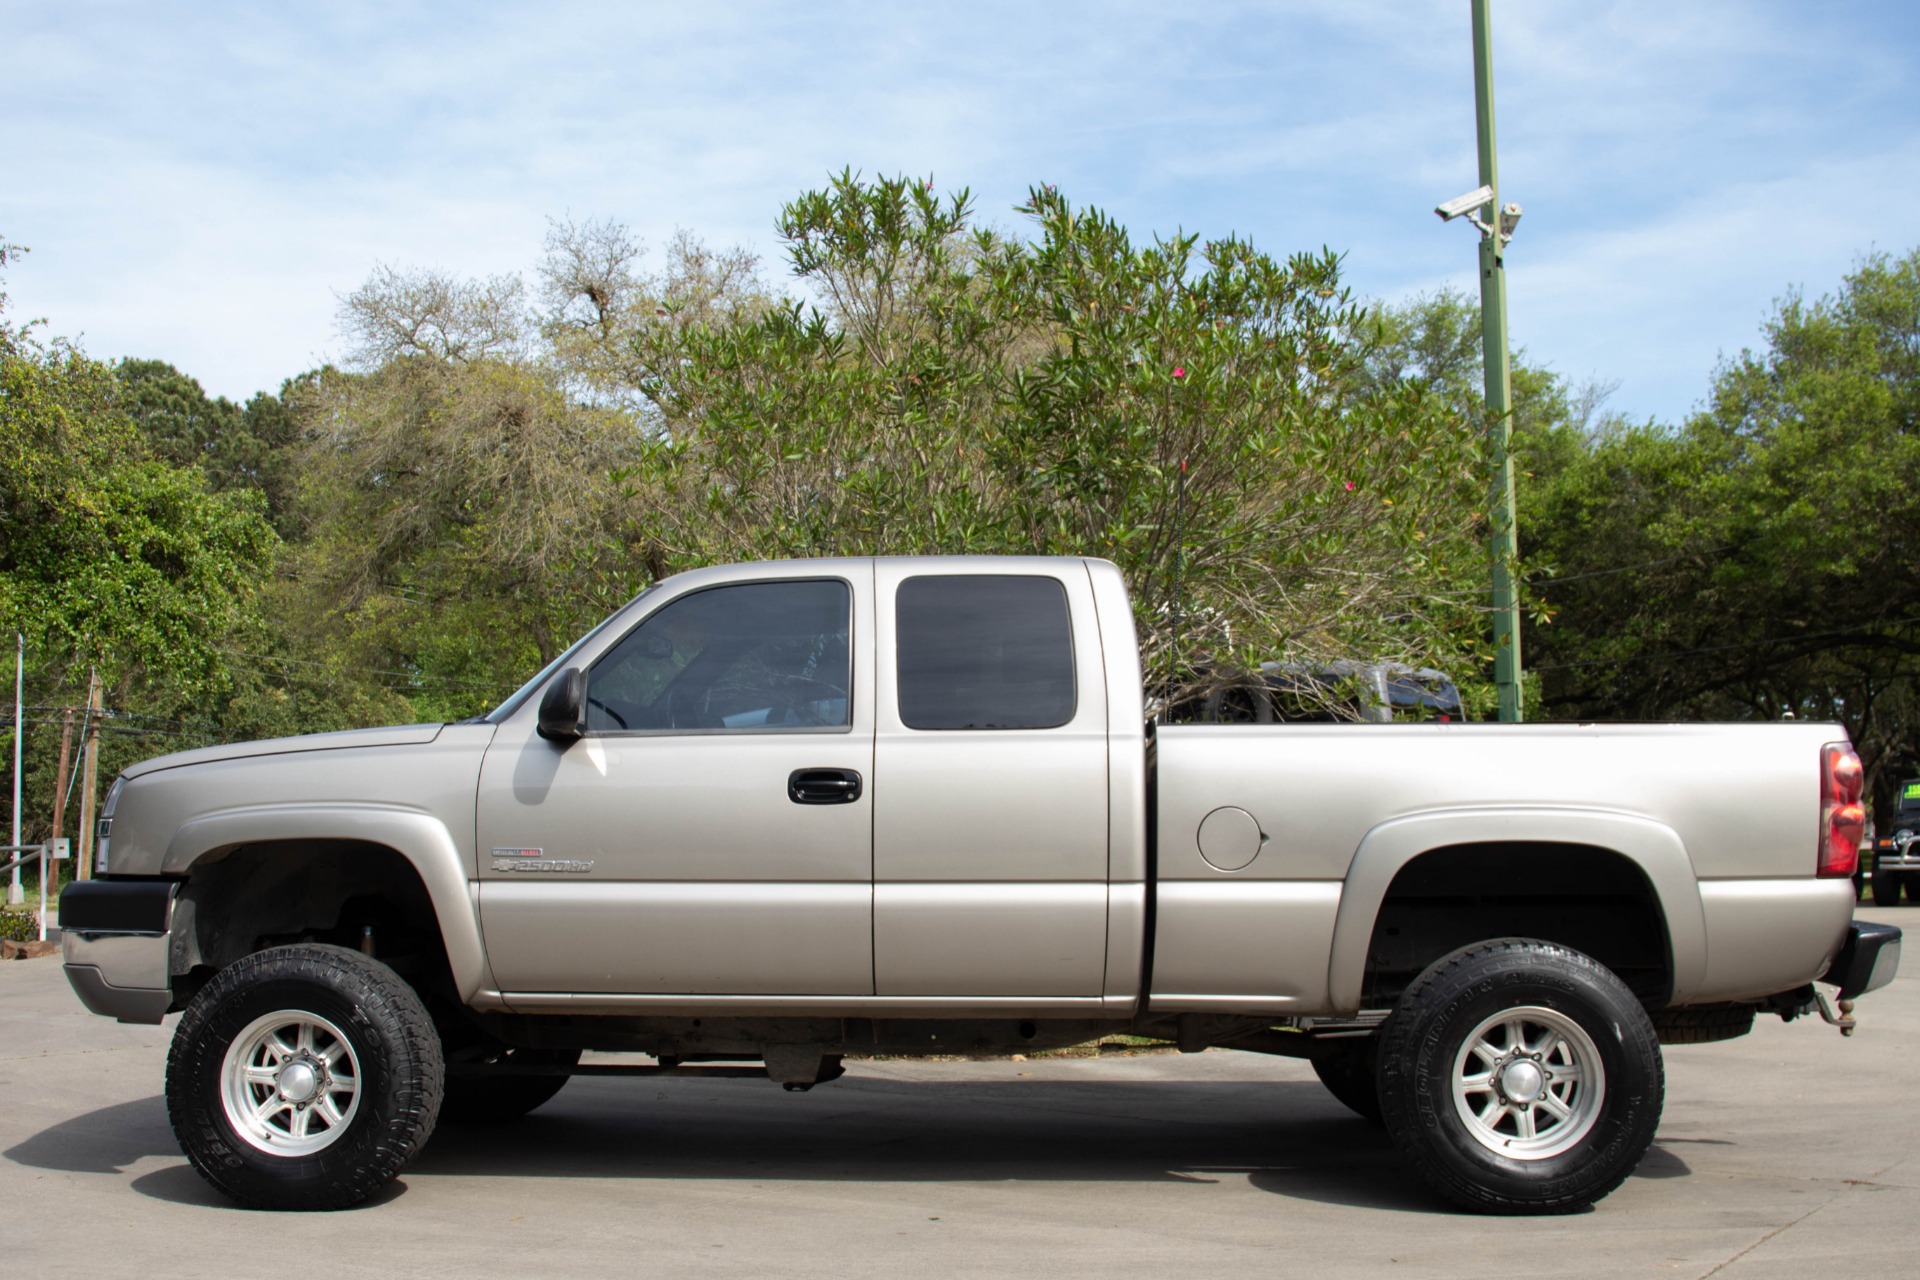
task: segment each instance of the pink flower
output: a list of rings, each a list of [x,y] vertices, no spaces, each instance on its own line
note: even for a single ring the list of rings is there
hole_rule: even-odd
[[[1176,366],[1173,371],[1174,378],[1184,378],[1186,371],[1183,366]]]
[[[1355,483],[1351,481],[1347,481],[1344,486],[1347,491],[1355,491]]]

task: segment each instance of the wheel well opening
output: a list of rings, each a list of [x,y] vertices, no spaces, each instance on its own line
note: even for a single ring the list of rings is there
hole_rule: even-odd
[[[1496,937],[1529,937],[1558,943],[1585,953],[1609,968],[1649,1007],[1663,1006],[1671,993],[1672,969],[1666,928],[1656,895],[1641,868],[1619,852],[1591,846],[1548,842],[1494,842],[1440,847],[1417,856],[1397,873],[1384,899],[1370,939],[1362,1002],[1374,1008],[1390,1006],[1425,966],[1465,945]]]
[[[367,841],[311,840],[242,845],[195,864],[178,896],[171,968],[177,1003],[184,1004],[213,973],[247,954],[299,941],[327,943],[370,952],[430,1000],[453,995],[453,985],[439,921],[424,882],[406,857],[390,847]]]

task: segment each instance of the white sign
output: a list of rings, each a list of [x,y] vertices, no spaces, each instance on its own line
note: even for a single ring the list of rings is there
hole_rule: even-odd
[[[61,837],[48,841],[48,856],[55,860],[68,859],[71,855],[71,843],[69,837]]]

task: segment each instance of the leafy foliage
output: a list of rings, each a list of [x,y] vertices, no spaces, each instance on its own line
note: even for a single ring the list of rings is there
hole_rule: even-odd
[[[632,341],[664,428],[659,538],[675,563],[804,555],[975,552],[1098,554],[1119,562],[1133,587],[1148,665],[1179,683],[1270,658],[1461,655],[1473,646],[1473,613],[1441,586],[1472,551],[1477,439],[1466,420],[1416,385],[1365,382],[1345,332],[1358,317],[1331,255],[1277,261],[1235,238],[1206,244],[1184,235],[1138,247],[1113,220],[1040,187],[1024,207],[1038,233],[1031,246],[973,228],[967,193],[937,197],[927,182],[846,175],[788,205],[779,224],[793,270],[821,306],[792,301],[759,315],[640,330]]]
[[[1105,555],[1125,571],[1155,692],[1178,699],[1262,661],[1401,660],[1448,669],[1470,703],[1490,704],[1479,318],[1472,300],[1447,291],[1390,308],[1355,301],[1331,252],[1275,257],[1236,237],[1136,239],[1109,216],[1037,187],[1023,206],[1025,239],[981,227],[967,191],[936,194],[930,180],[842,174],[780,211],[787,285],[769,284],[752,255],[676,234],[650,269],[646,247],[615,221],[553,222],[535,283],[381,267],[341,302],[351,357],[236,406],[160,360],[103,363],[0,312],[0,623],[27,633],[37,706],[78,704],[91,665],[109,680],[106,777],[127,759],[198,742],[472,714],[489,706],[599,617],[659,576],[697,564],[776,557],[961,552]],[[1920,768],[1920,578],[1910,572],[1920,521],[1920,253],[1868,258],[1831,298],[1783,300],[1760,350],[1727,363],[1704,410],[1678,428],[1605,414],[1606,385],[1573,386],[1515,353],[1514,384],[1531,715],[1590,718],[1837,718],[1860,744],[1878,795]],[[35,814],[51,809],[50,729],[40,713],[30,753]]]
[[[1866,259],[1833,296],[1811,301],[1789,294],[1766,328],[1767,350],[1743,353],[1720,370],[1708,405],[1681,429],[1621,427],[1577,440],[1535,492],[1521,523],[1538,558],[1552,563],[1553,580],[1541,585],[1554,621],[1531,640],[1553,713],[1584,718],[1812,718],[1840,720],[1859,746],[1883,817],[1899,779],[1920,772],[1920,578],[1912,571],[1920,546],[1920,252]]]
[[[259,628],[258,587],[279,543],[263,514],[265,501],[253,486],[212,493],[205,473],[160,457],[123,402],[126,386],[113,370],[60,340],[41,341],[33,326],[15,326],[0,310],[0,634],[26,636],[30,701],[83,704],[90,667],[105,673],[111,706],[132,707],[167,725],[218,707],[242,679],[229,651],[234,637]],[[51,753],[35,750],[34,794],[51,791]]]
[[[0,909],[0,939],[18,942],[33,941],[39,937],[39,922],[37,913],[20,910]]]
[[[294,385],[290,379],[278,396],[262,391],[241,407],[223,398],[209,398],[197,381],[163,361],[128,359],[112,367],[118,386],[116,406],[130,418],[155,458],[177,466],[199,469],[214,492],[254,490],[264,498],[268,515],[283,536],[291,532],[292,449],[298,429],[287,402]]]
[[[158,678],[189,697],[215,692],[224,678],[223,636],[248,619],[255,583],[276,545],[257,493],[210,494],[199,475],[152,456],[117,401],[112,371],[61,342],[43,346],[29,334],[5,328],[0,342],[0,627],[25,632],[35,653],[66,671],[95,663],[116,672],[120,686]]]

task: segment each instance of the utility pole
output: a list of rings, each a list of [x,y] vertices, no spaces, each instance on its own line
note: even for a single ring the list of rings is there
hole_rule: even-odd
[[[62,708],[62,733],[56,773],[53,810],[50,827],[50,842],[57,842],[64,834],[64,828],[70,772],[73,729],[73,707]]]
[[[47,933],[47,897],[49,890],[49,876],[58,870],[50,857],[64,833],[64,820],[67,798],[66,793],[71,759],[72,721],[72,707],[62,708],[62,734],[55,781],[55,801],[46,848],[50,851],[41,857],[41,888],[40,939],[45,942]]]
[[[1522,720],[1520,627],[1513,572],[1517,551],[1514,471],[1511,455],[1512,416],[1504,257],[1507,211],[1500,205],[1491,54],[1490,0],[1472,0],[1472,26],[1479,174],[1481,186],[1492,189],[1488,203],[1497,216],[1484,225],[1479,251],[1485,396],[1493,471],[1490,496],[1491,522],[1490,547],[1495,674],[1501,722],[1516,723]]]
[[[77,879],[87,879],[92,877],[96,822],[95,818],[97,759],[102,700],[101,682],[96,668],[90,669],[88,703],[83,729],[80,830],[74,873]]]
[[[1471,11],[1480,188],[1437,206],[1435,212],[1446,222],[1464,216],[1480,231],[1479,260],[1486,423],[1492,472],[1489,483],[1491,608],[1500,721],[1514,723],[1522,719],[1522,672],[1519,616],[1513,572],[1517,551],[1514,471],[1511,456],[1512,417],[1504,252],[1523,211],[1517,203],[1500,203],[1491,59],[1490,0],[1472,0]]]
[[[17,849],[20,843],[22,780],[22,741],[24,734],[23,709],[24,650],[24,635],[17,632],[16,677],[16,692],[13,720],[13,765],[11,843]],[[17,862],[13,867],[7,894],[8,905],[22,905],[24,898],[20,868]]]

